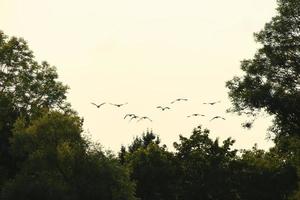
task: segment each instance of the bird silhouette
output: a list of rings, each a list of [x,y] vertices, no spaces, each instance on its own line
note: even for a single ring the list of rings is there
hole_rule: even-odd
[[[136,119],[140,117],[136,115],[133,115],[129,121],[129,122],[133,120],[134,119]]]
[[[190,117],[196,116],[194,117],[199,116],[204,116],[206,115],[196,113],[194,114],[186,116],[189,118]]]
[[[112,105],[118,107],[120,107],[127,104],[129,103],[118,104],[115,104],[109,103]]]
[[[220,116],[216,116],[214,117],[209,121],[211,121],[215,119],[221,119],[226,120],[226,119]]]
[[[137,122],[140,122],[142,120],[148,119],[148,120],[152,122],[152,121],[149,117],[145,116],[142,117],[141,116]]]
[[[170,103],[172,104],[179,101],[188,101],[188,99],[184,98],[179,98],[175,100]]]
[[[98,104],[91,102],[92,105],[94,105],[98,108],[100,108],[102,105],[107,104],[105,102],[100,104]]]
[[[163,111],[167,109],[170,109],[170,107],[166,107],[158,106],[155,108],[161,109]]]
[[[124,117],[125,120],[127,117],[132,117],[137,115],[134,114],[126,114]]]
[[[222,102],[220,101],[216,101],[214,102],[207,102],[202,104],[205,104],[214,105],[214,104]]]

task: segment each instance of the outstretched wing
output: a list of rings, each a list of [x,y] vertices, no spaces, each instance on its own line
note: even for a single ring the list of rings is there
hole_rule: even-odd
[[[209,121],[211,121],[218,118],[217,116],[215,117],[214,117]]]
[[[92,102],[91,103],[91,104],[96,106],[97,108],[98,105]]]
[[[106,102],[102,103],[99,105],[97,106],[100,107],[105,104],[107,103],[104,103]]]
[[[136,116],[133,114],[127,114],[124,116],[124,120],[125,119],[128,117]]]
[[[144,117],[144,119],[147,119],[152,122],[152,120],[148,117]]]
[[[132,116],[130,120],[129,121],[129,122],[133,120],[134,119],[138,118],[139,117],[135,115],[133,116]]]

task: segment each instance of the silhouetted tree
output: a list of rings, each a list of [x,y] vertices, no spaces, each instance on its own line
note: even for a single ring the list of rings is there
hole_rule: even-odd
[[[130,182],[127,170],[119,164],[118,160],[109,154],[105,154],[99,147],[93,148],[90,142],[85,140],[81,135],[82,131],[82,120],[75,115],[68,115],[57,112],[50,112],[35,120],[31,121],[31,125],[27,126],[25,119],[19,119],[16,124],[11,139],[11,149],[13,158],[17,161],[18,172],[15,177],[6,182],[2,188],[2,199],[24,200],[45,199],[72,199],[77,200],[85,199],[122,200],[126,199],[130,200],[134,200],[134,184]]]
[[[241,69],[245,72],[243,76],[239,77],[234,77],[232,81],[227,82],[227,86],[230,90],[229,95],[234,106],[232,110],[239,113],[257,114],[261,109],[274,116],[273,125],[271,129],[275,135],[274,140],[276,144],[277,152],[282,155],[286,155],[288,159],[295,159],[293,163],[300,168],[300,163],[298,159],[300,156],[299,152],[300,146],[295,146],[295,144],[300,144],[300,68],[300,31],[299,27],[300,21],[300,4],[298,0],[277,0],[278,3],[277,14],[270,22],[265,25],[264,29],[255,35],[256,40],[263,46],[258,50],[253,59],[244,60],[241,64]]]
[[[129,147],[129,151],[124,153],[124,146],[119,154],[119,160],[122,161],[124,157],[125,166],[129,169],[131,178],[136,184],[136,196],[143,200],[171,200],[176,198],[178,187],[179,174],[177,174],[177,167],[178,165],[173,154],[167,150],[165,145],[160,145],[160,141],[158,137],[152,131],[148,131],[141,136],[143,137],[136,137],[132,143]]]
[[[235,180],[236,190],[240,199],[247,200],[257,199],[266,200],[272,199],[273,200],[288,200],[290,196],[297,187],[297,177],[296,168],[287,159],[274,152],[266,152],[263,150],[258,149],[255,145],[252,150],[243,150],[241,156],[233,162],[231,163],[230,167],[232,174],[233,180]]]
[[[0,30],[0,174],[1,176],[0,181],[5,180],[15,174],[15,167],[9,152],[9,139],[12,133],[12,129],[17,118],[21,116],[29,122],[29,120],[32,116],[37,115],[43,110],[56,109],[67,111],[71,111],[69,104],[65,102],[67,87],[57,80],[57,74],[55,68],[44,62],[40,64],[34,60],[33,52],[29,49],[25,40],[13,37],[9,38],[2,32]],[[0,187],[1,187],[2,182],[0,182]]]
[[[278,0],[278,15],[272,18],[270,22],[266,24],[264,29],[255,35],[256,40],[263,46],[258,50],[253,59],[243,60],[241,64],[241,69],[246,73],[242,77],[236,77],[227,83],[227,86],[230,90],[229,95],[234,106],[232,110],[241,113],[245,112],[249,113],[253,113],[262,109],[275,117],[272,129],[278,138],[282,136],[300,135],[300,61],[299,57],[300,51],[300,31],[299,27],[300,21],[300,5],[298,0]]]
[[[218,139],[214,140],[209,138],[209,133],[208,129],[202,130],[200,126],[193,130],[193,132],[189,139],[180,135],[180,143],[173,143],[176,150],[176,156],[181,166],[182,176],[180,177],[181,181],[180,185],[182,186],[180,199],[188,199],[192,200],[201,199],[205,200],[212,199],[224,199],[222,200],[236,199],[236,192],[232,181],[230,165],[231,161],[235,159],[237,150],[231,150],[231,146],[235,141],[229,138],[223,142],[223,145],[219,145]]]
[[[144,132],[142,135],[142,137],[138,137],[134,138],[134,139],[131,145],[129,145],[128,150],[128,151],[132,153],[133,152],[137,150],[142,147],[147,147],[150,143],[160,144],[160,140],[158,136],[154,134],[152,130],[151,131],[147,130],[145,134]]]

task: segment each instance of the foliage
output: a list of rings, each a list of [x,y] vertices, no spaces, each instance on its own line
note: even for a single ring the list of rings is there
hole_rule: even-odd
[[[9,143],[9,139],[12,135],[12,131],[14,124],[19,117],[26,119],[26,123],[29,123],[30,118],[35,117],[44,112],[45,110],[56,109],[66,112],[74,112],[70,109],[70,105],[65,100],[68,87],[57,80],[58,76],[55,68],[44,62],[40,64],[34,60],[33,52],[29,49],[25,40],[16,37],[8,38],[4,33],[0,31],[0,174],[0,187],[7,178],[14,176],[16,172],[16,168],[9,152],[10,145]]]
[[[11,149],[13,157],[17,161],[18,172],[16,176],[5,184],[2,190],[2,198],[6,199],[102,199],[117,200],[122,199],[134,199],[134,186],[129,180],[128,172],[119,164],[117,160],[110,155],[106,155],[102,150],[98,148],[92,149],[88,148],[89,142],[84,140],[81,135],[82,129],[82,120],[75,115],[68,115],[57,112],[50,112],[35,120],[28,126],[25,125],[24,119],[19,119],[15,126],[11,140]]]
[[[238,194],[240,199],[247,200],[255,199],[268,200],[270,199],[275,200],[287,200],[289,197],[297,187],[297,178],[296,168],[284,157],[273,151],[269,152],[265,152],[264,150],[257,149],[255,145],[252,150],[243,150],[241,157],[234,162],[231,167],[233,174],[232,176],[235,177]]]
[[[270,128],[275,135],[274,141],[276,145],[276,153],[282,156],[296,167],[300,173],[300,164],[299,160],[300,156],[300,141],[299,143],[300,132],[300,61],[299,57],[300,53],[300,31],[299,27],[300,21],[300,4],[298,0],[278,0],[277,16],[273,17],[271,21],[265,25],[264,29],[255,35],[256,41],[262,45],[253,58],[242,61],[241,65],[244,75],[240,77],[235,77],[230,81],[227,82],[227,86],[230,90],[229,95],[233,104],[233,111],[240,113],[248,113],[256,115],[261,109],[274,116],[273,126]]]
[[[236,199],[236,195],[233,184],[232,185],[230,164],[235,158],[237,150],[231,150],[231,146],[235,141],[229,138],[223,142],[223,145],[219,145],[219,139],[213,140],[209,138],[209,133],[208,129],[202,130],[200,126],[193,130],[193,132],[189,139],[180,135],[180,143],[173,143],[176,150],[176,155],[181,165],[182,174],[181,181],[182,188],[181,199],[232,199]]]
[[[121,148],[122,157],[119,157],[120,160],[124,159],[124,165],[128,168],[130,172],[131,178],[136,184],[136,196],[141,199],[146,200],[175,199],[177,186],[176,182],[179,176],[176,173],[176,163],[174,157],[172,153],[167,151],[165,145],[161,146],[159,145],[160,141],[158,137],[152,132],[148,131],[141,136],[143,137],[136,137],[132,143],[129,147],[129,151],[127,152],[125,147]]]
[[[249,59],[241,61],[241,69],[246,73],[241,77],[234,77],[232,81],[227,82],[227,86],[230,90],[229,95],[234,106],[232,110],[241,113],[245,112],[249,113],[249,111],[253,113],[262,109],[275,117],[272,130],[278,137],[285,136],[299,135],[300,131],[300,61],[299,57],[300,53],[300,31],[299,27],[300,19],[300,5],[298,0],[278,0],[278,15],[272,18],[270,22],[266,24],[264,29],[255,35],[256,40],[263,46],[258,50],[253,59]]]

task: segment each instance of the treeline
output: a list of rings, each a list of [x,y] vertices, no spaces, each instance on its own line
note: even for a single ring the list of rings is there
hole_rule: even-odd
[[[131,179],[136,183],[136,197],[147,200],[154,199],[156,200],[161,199],[171,200],[176,199],[194,199],[251,200],[256,199],[265,200],[288,199],[289,194],[296,188],[297,182],[297,177],[295,167],[288,161],[278,155],[274,149],[269,152],[265,152],[254,147],[250,150],[237,151],[231,147],[235,141],[229,138],[222,142],[217,139],[213,140],[209,138],[209,131],[200,127],[196,127],[189,138],[180,136],[180,141],[174,144],[175,152],[168,151],[165,145],[160,145],[160,139],[151,132],[147,132],[140,137],[137,137],[127,149],[122,147],[119,157],[120,162],[129,170]]]
[[[162,145],[158,136],[148,131],[141,136],[134,139],[130,145],[121,147],[119,154],[115,155],[102,149],[100,145],[93,143],[82,134],[83,121],[65,100],[68,87],[57,81],[56,69],[45,62],[41,64],[35,62],[32,53],[23,39],[9,38],[0,32],[0,111],[0,199],[7,200],[61,199],[80,200],[84,199],[119,200],[132,199],[151,200],[206,199],[251,200],[255,199],[266,200],[280,200],[287,199],[297,187],[298,178],[295,164],[292,159],[281,153],[276,147],[267,152],[257,149],[239,151],[231,148],[234,142],[230,137],[222,142],[210,139],[208,130],[196,127],[189,138],[180,136],[178,143],[174,143],[175,152],[169,151],[166,145]]]
[[[233,105],[232,112],[255,116],[262,110],[275,117],[271,129],[275,146],[266,152],[254,146],[252,150],[241,150],[233,149],[234,140],[229,138],[221,142],[217,139],[210,139],[208,130],[196,127],[189,137],[179,136],[179,142],[173,144],[175,151],[169,151],[166,145],[162,144],[158,136],[149,131],[136,138],[127,146],[122,146],[117,156],[105,150],[85,137],[82,129],[83,121],[66,100],[67,86],[57,80],[56,69],[45,62],[39,63],[34,60],[33,54],[23,39],[14,37],[10,38],[0,31],[0,200],[33,200],[37,199],[80,200],[84,199],[119,200],[200,200],[299,200],[300,150],[300,50],[300,5],[298,0],[278,0],[278,14],[268,23],[263,30],[255,35],[256,39],[262,46],[252,59],[242,61],[241,68],[245,75],[226,82]]]

